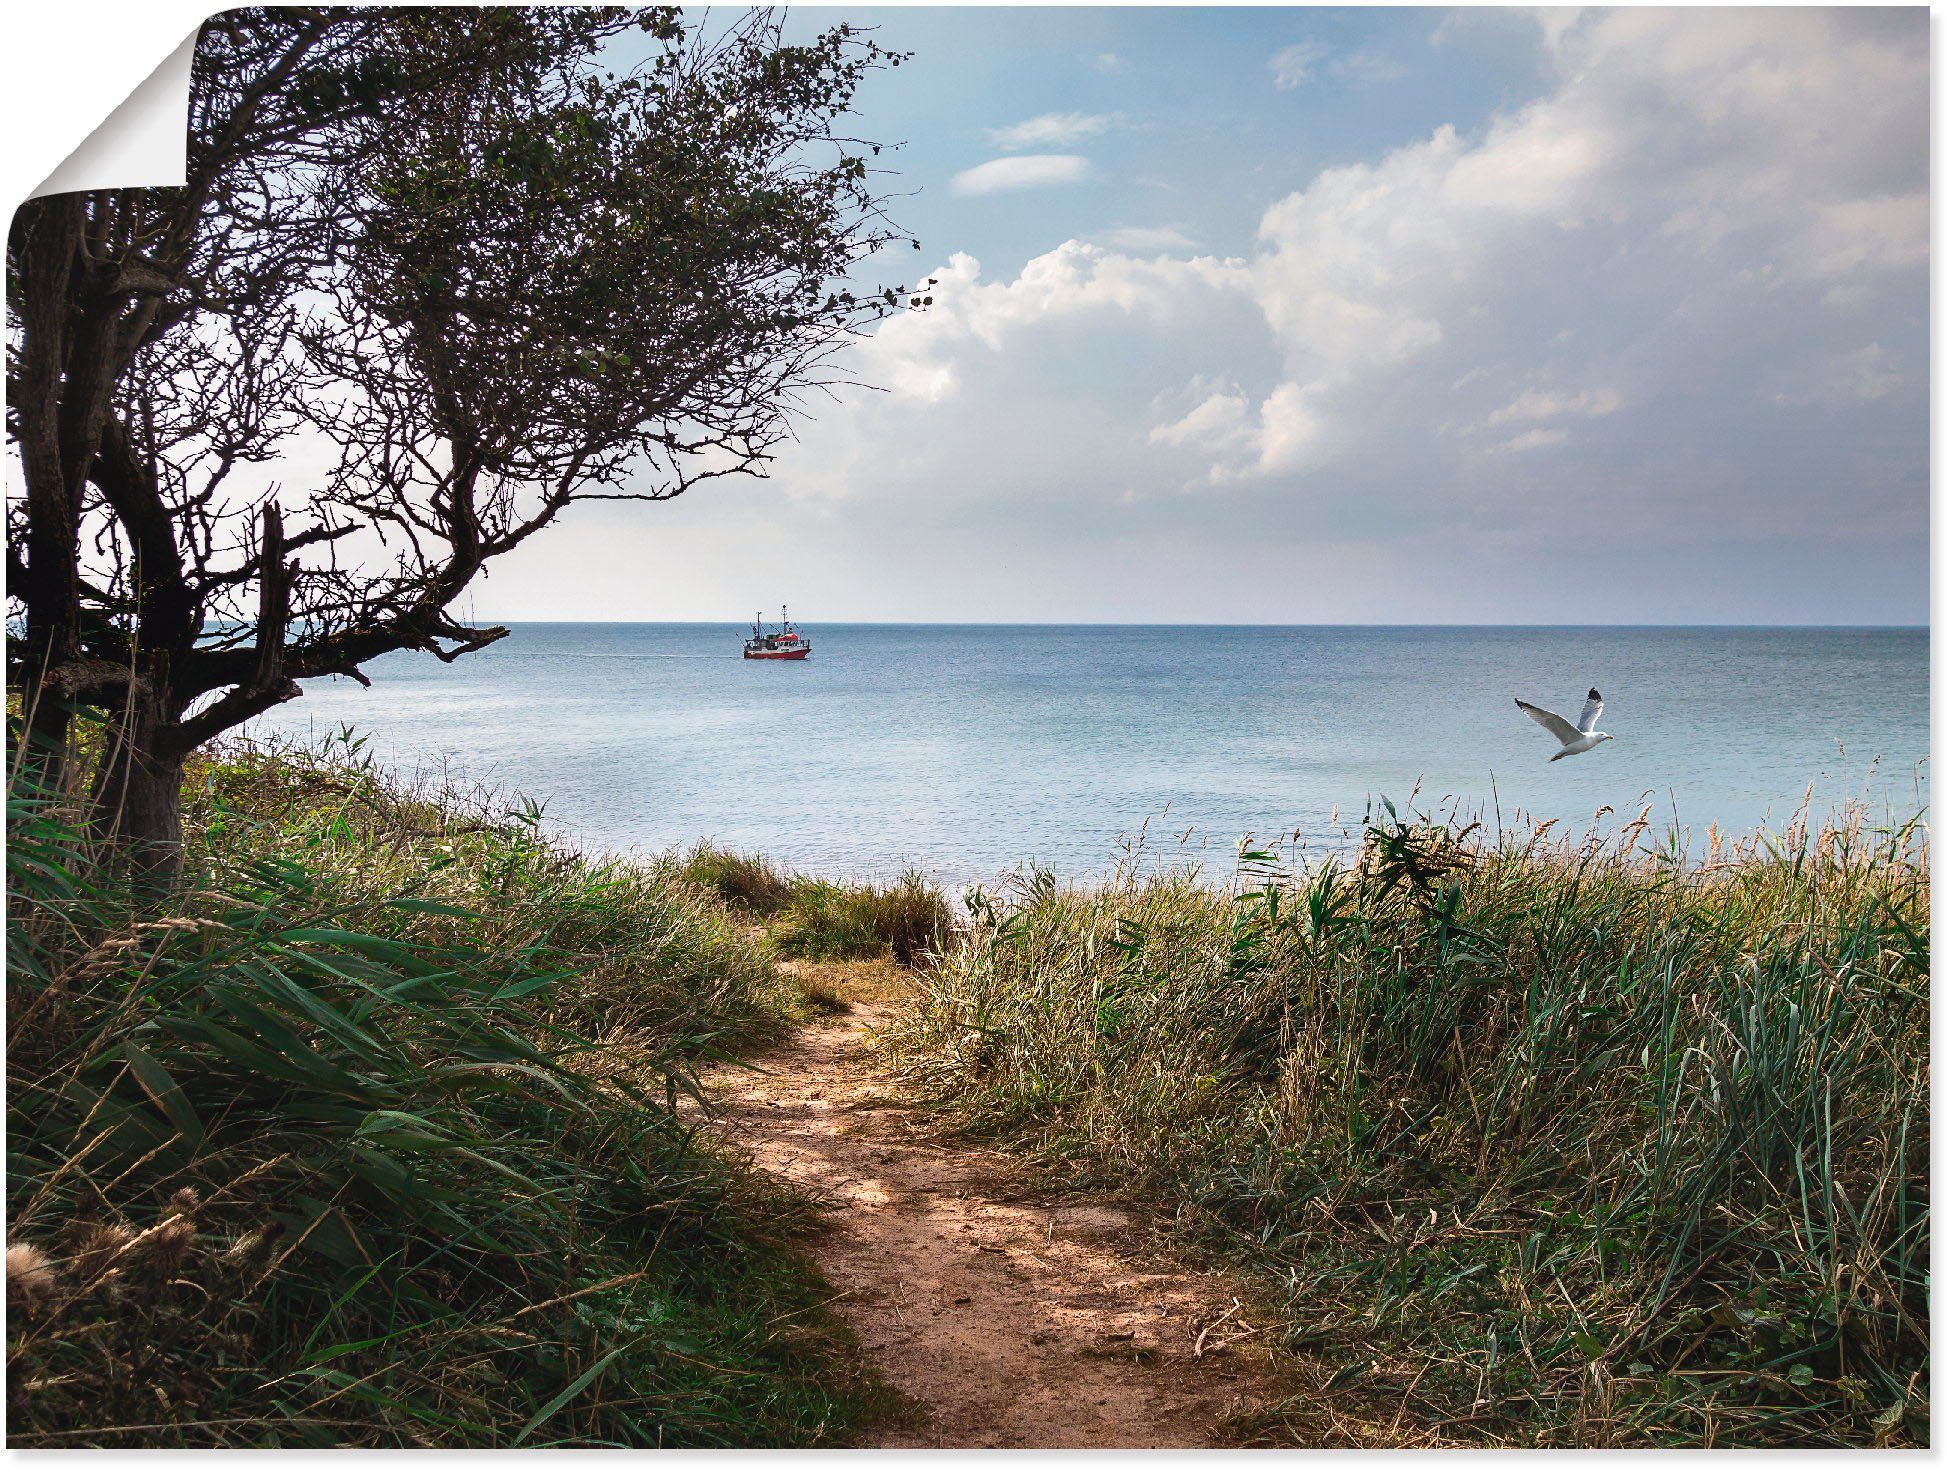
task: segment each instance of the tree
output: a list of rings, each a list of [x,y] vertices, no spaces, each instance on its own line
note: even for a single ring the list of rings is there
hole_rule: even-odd
[[[237,9],[205,25],[193,68],[188,177],[180,189],[105,191],[35,200],[18,212],[9,241],[9,421],[26,493],[8,508],[9,686],[21,695],[29,753],[65,753],[76,712],[93,707],[112,718],[89,796],[98,826],[160,883],[180,872],[183,762],[203,742],[300,693],[296,680],[343,673],[399,648],[455,659],[506,634],[456,620],[450,608],[485,568],[584,500],[664,500],[714,476],[762,473],[804,391],[839,385],[834,351],[872,319],[922,301],[899,287],[856,293],[846,284],[869,255],[906,241],[884,218],[869,145],[840,131],[864,77],[901,60],[849,25],[788,45],[778,17],[761,11],[714,30],[669,9]],[[618,77],[603,60],[629,31],[645,37],[652,58]],[[310,462],[330,467],[291,484],[287,473]]]

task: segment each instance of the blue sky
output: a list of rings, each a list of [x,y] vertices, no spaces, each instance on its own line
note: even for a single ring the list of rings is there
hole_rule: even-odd
[[[873,85],[866,119],[885,118],[905,146],[891,167],[921,187],[898,215],[922,241],[972,253],[994,272],[1014,273],[1032,257],[1074,236],[1107,237],[1119,230],[1175,229],[1204,250],[1225,254],[1249,249],[1266,202],[1300,187],[1321,168],[1353,161],[1424,135],[1445,121],[1474,126],[1536,84],[1527,23],[1509,19],[1459,29],[1433,45],[1446,12],[1384,9],[1312,10],[1276,8],[914,8],[842,10],[913,59]],[[1024,189],[972,197],[956,193],[950,181],[965,169],[1020,154],[1085,156],[1088,177],[1068,190]],[[1299,84],[1280,89],[1268,59],[1305,48],[1330,48]],[[995,135],[1035,119],[1049,122],[1039,142],[1013,142]],[[830,12],[799,9],[794,22],[813,27]],[[1079,121],[1092,131],[1063,138],[1060,125]]]
[[[789,602],[805,619],[1464,622],[1924,622],[1927,608],[1928,33],[1925,10],[1476,11],[1051,9],[800,9],[793,25],[853,18],[914,59],[864,90],[859,131],[897,143],[894,216],[923,242],[893,269],[939,276],[934,309],[881,327],[847,366],[879,390],[812,402],[768,483],[711,485],[668,505],[588,507],[497,571],[476,600],[483,617],[714,618]]]

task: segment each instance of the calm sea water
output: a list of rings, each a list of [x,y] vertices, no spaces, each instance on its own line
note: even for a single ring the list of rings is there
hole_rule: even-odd
[[[832,876],[886,875],[910,861],[951,882],[984,877],[1033,859],[1076,879],[1106,871],[1135,833],[1159,863],[1198,859],[1225,874],[1244,835],[1326,849],[1344,843],[1371,800],[1478,810],[1490,824],[1543,816],[1586,829],[1602,809],[1742,833],[1787,819],[1811,787],[1819,810],[1852,799],[1903,817],[1925,804],[1929,698],[1927,630],[1655,628],[1297,628],[810,625],[815,651],[805,663],[743,662],[737,625],[519,625],[503,643],[451,665],[409,654],[371,664],[375,688],[324,680],[258,727],[303,737],[353,725],[399,773],[490,784],[545,800],[548,817],[587,846],[659,851],[706,837]],[[1550,764],[1554,741],[1513,708],[1515,695],[1575,717],[1591,683],[1609,699],[1601,726],[1618,738],[1587,754]]]

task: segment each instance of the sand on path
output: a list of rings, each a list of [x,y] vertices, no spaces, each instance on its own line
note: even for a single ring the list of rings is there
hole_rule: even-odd
[[[705,1078],[713,1132],[750,1154],[756,1164],[828,1205],[830,1228],[807,1245],[839,1296],[833,1303],[882,1377],[924,1411],[909,1424],[884,1428],[876,1445],[935,1447],[1199,1447],[1222,1445],[1227,1415],[1278,1396],[1256,1347],[1261,1325],[1227,1279],[1174,1265],[1155,1253],[1129,1207],[1040,1191],[1031,1169],[1004,1155],[940,1138],[875,1066],[868,1043],[891,1012],[883,975],[863,997],[830,965],[818,967],[828,988],[853,996],[748,1067],[719,1067]]]

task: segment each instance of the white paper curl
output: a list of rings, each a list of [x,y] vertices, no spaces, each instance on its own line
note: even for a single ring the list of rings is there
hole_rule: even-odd
[[[186,173],[187,114],[191,64],[198,32],[194,30],[33,192],[33,197],[99,189],[181,185]]]

